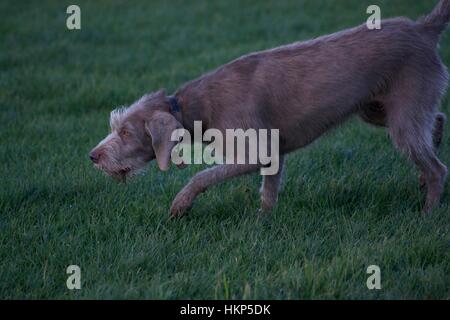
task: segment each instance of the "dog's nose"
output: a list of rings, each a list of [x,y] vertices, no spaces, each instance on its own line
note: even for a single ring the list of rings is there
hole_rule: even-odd
[[[99,159],[99,153],[93,151],[91,152],[90,152],[89,156],[92,162],[97,163],[98,163]]]

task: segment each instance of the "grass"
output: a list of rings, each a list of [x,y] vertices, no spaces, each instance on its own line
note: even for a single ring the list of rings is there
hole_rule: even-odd
[[[81,298],[218,299],[450,299],[450,240],[449,189],[447,184],[442,207],[426,218],[419,213],[423,197],[419,190],[417,173],[409,163],[395,152],[385,132],[354,120],[329,134],[307,149],[296,152],[288,158],[287,175],[279,204],[269,220],[257,221],[259,176],[249,176],[228,182],[201,195],[189,217],[180,221],[169,221],[168,208],[176,193],[200,167],[192,166],[184,171],[159,172],[152,163],[147,174],[122,187],[91,167],[86,153],[108,132],[108,114],[113,107],[132,102],[144,93],[165,87],[171,92],[184,82],[245,53],[329,33],[364,22],[368,16],[365,12],[371,1],[293,1],[103,1],[77,1],[82,10],[82,31],[68,31],[65,26],[67,1],[0,1],[0,42],[0,177],[0,298],[77,299]],[[403,15],[415,18],[431,10],[434,1],[378,1],[384,17]],[[69,291],[66,287],[66,267],[72,264],[81,266],[82,290]],[[374,264],[380,266],[382,290],[368,291],[366,268]],[[450,62],[450,37],[445,35],[441,50],[444,61]],[[450,165],[449,134],[447,130],[441,159]],[[449,115],[449,105],[446,99],[442,108]]]

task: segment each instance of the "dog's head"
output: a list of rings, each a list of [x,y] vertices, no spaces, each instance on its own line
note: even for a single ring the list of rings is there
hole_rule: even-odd
[[[152,94],[146,95],[129,107],[117,109],[111,112],[110,121],[111,132],[88,154],[96,167],[121,182],[125,182],[127,178],[139,172],[147,163],[156,158],[159,168],[165,172],[170,167],[171,151],[177,142],[171,141],[172,131],[183,127],[170,112],[169,101],[164,91],[162,90]]]

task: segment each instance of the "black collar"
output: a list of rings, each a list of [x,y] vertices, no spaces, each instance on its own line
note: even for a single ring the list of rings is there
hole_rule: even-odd
[[[181,112],[181,108],[175,96],[171,96],[169,97],[170,107],[170,112],[173,114]]]

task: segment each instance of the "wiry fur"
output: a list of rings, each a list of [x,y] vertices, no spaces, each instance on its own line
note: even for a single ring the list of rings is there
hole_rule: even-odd
[[[280,129],[280,151],[282,155],[306,146],[330,129],[342,123],[354,114],[359,114],[366,122],[386,127],[396,147],[403,152],[417,165],[427,186],[427,195],[424,211],[428,212],[439,203],[447,174],[447,168],[437,157],[435,151],[441,140],[443,127],[443,115],[438,112],[440,101],[447,89],[449,75],[437,52],[438,42],[450,19],[450,0],[441,0],[432,13],[416,22],[405,18],[396,18],[383,21],[381,30],[370,30],[364,25],[312,40],[293,44],[244,56],[184,85],[174,94],[182,107],[182,114],[170,115],[167,96],[160,94],[136,105],[147,105],[140,114],[146,123],[147,133],[153,140],[153,148],[160,168],[167,169],[169,148],[168,129],[182,126],[192,132],[194,121],[203,121],[203,129],[216,128],[223,132],[227,129]],[[258,170],[259,165],[221,165],[199,173],[190,182],[177,196],[171,208],[171,215],[178,216],[184,214],[199,193],[211,186],[228,178]],[[280,177],[264,179],[262,194],[264,211],[268,211],[276,202]],[[123,122],[142,121],[137,117],[132,117],[133,111],[118,115],[118,128]],[[124,165],[116,148],[113,157],[117,163]],[[112,140],[112,146],[119,140]]]

